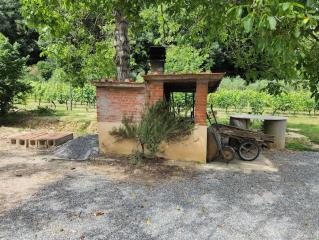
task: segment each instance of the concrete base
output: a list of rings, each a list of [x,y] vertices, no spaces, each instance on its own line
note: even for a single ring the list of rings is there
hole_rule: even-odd
[[[162,148],[164,151],[164,157],[168,159],[174,160],[189,161],[194,161],[204,163],[206,163],[207,149],[207,126],[201,126],[197,125],[194,129],[193,133],[189,136],[181,141],[176,142],[172,143],[166,143],[162,144]]]
[[[249,129],[251,125],[251,123],[250,119],[238,119],[231,117],[230,118],[230,125],[233,126],[246,129]]]
[[[165,143],[162,144],[161,148],[164,152],[159,155],[162,157],[173,160],[191,161],[203,163],[206,163],[207,145],[207,126],[195,126],[193,133],[189,136],[182,140],[177,142]],[[118,140],[109,134],[112,129],[120,126],[122,122],[98,122],[99,146],[101,151],[105,153],[117,154],[126,155],[130,155],[134,150],[138,148],[137,142],[133,140]]]
[[[109,132],[114,128],[121,126],[121,122],[98,122],[97,127],[99,138],[99,146],[100,150],[104,153],[117,154],[126,155],[130,155],[133,151],[133,150],[138,148],[136,141],[132,140],[119,140],[110,135]]]
[[[285,147],[285,137],[287,121],[285,120],[271,121],[273,120],[265,120],[263,125],[263,129],[264,133],[275,136],[274,137],[274,143],[272,144],[271,145],[272,148],[280,149],[284,149]]]

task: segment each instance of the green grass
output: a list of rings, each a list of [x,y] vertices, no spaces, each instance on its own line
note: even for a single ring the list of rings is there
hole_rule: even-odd
[[[27,115],[35,117],[55,117],[61,120],[72,121],[77,121],[81,120],[86,121],[91,121],[96,120],[96,108],[91,107],[89,108],[84,105],[73,105],[73,108],[71,112],[71,110],[67,110],[65,105],[63,104],[56,104],[56,108],[55,110],[51,103],[41,103],[40,108],[40,109],[47,108],[52,109],[52,111],[51,112],[47,112],[47,114],[44,112],[42,113],[38,110],[39,106],[37,102],[30,100],[29,100],[26,105],[17,104],[16,107],[20,110],[18,111],[24,112],[25,115]]]
[[[318,125],[308,124],[296,124],[290,123],[289,122],[288,127],[293,129],[297,129],[299,130],[295,132],[297,132],[308,137],[312,143],[319,144],[319,123]]]
[[[288,128],[299,133],[308,137],[311,141],[312,142],[316,144],[319,144],[319,116],[309,116],[305,115],[303,116],[295,116],[289,117],[288,122]]]
[[[76,133],[76,135],[84,135],[92,132],[96,123],[96,108],[88,108],[83,105],[78,105],[74,106],[72,111],[67,111],[65,105],[57,104],[55,110],[51,105],[47,103],[42,103],[40,107],[38,107],[38,104],[33,101],[28,101],[28,105],[17,105],[14,107],[18,108],[4,116],[0,116],[0,126],[15,127],[23,129],[36,128],[45,128],[54,129],[57,131],[71,131]]]
[[[286,148],[291,150],[300,151],[318,151],[315,149],[311,146],[305,145],[307,144],[302,143],[295,141],[297,142],[294,142],[286,143]]]

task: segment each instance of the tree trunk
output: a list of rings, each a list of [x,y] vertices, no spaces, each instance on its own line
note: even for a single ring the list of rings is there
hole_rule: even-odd
[[[115,23],[116,21],[115,36],[116,59],[117,75],[117,80],[122,81],[123,81],[129,77],[130,54],[130,49],[128,37],[128,22],[123,16],[122,12],[116,9],[115,14]]]
[[[73,108],[73,96],[72,89],[73,91],[72,86],[70,82],[69,87],[69,99],[70,107],[69,108],[72,112]]]

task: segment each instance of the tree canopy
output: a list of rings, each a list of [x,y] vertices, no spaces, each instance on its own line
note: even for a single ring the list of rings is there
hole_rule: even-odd
[[[1,33],[8,38],[11,44],[15,43],[15,42],[19,43],[19,51],[21,56],[24,57],[28,56],[28,64],[32,64],[36,63],[39,59],[40,50],[38,44],[37,46],[38,33],[34,30],[27,27],[25,22],[23,18],[20,13],[20,5],[19,1],[13,0],[0,0],[0,33]]]
[[[127,42],[131,47],[130,51],[131,57],[130,66],[131,72],[136,74],[140,71],[147,71],[147,49],[149,45],[182,46],[189,46],[199,51],[202,56],[207,56],[202,66],[203,70],[219,70],[242,75],[249,81],[255,81],[262,78],[274,80],[270,85],[276,88],[276,80],[282,79],[288,81],[299,79],[307,79],[299,83],[309,87],[315,97],[319,100],[318,79],[318,58],[319,2],[314,0],[302,1],[276,0],[240,0],[236,1],[214,0],[162,0],[154,1],[148,0],[140,1],[118,0],[80,0],[76,1],[68,0],[22,0],[22,12],[30,27],[35,27],[40,34],[40,39],[47,55],[58,59],[67,72],[78,75],[73,77],[77,83],[86,81],[87,71],[94,69],[91,77],[114,76],[119,61],[128,64],[124,57],[114,62],[113,57],[118,56],[121,51],[128,51],[124,46],[114,49],[113,41],[116,30],[116,12],[122,13],[119,22],[127,21],[129,28]]]

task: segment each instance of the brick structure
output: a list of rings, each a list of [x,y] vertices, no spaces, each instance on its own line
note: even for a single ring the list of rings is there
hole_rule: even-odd
[[[131,117],[135,120],[139,120],[144,109],[145,105],[145,88],[144,84],[109,84],[105,86],[97,85],[97,118],[98,122],[121,122],[124,116]]]
[[[206,118],[207,96],[209,92],[214,92],[217,88],[224,74],[222,73],[203,73],[195,74],[191,73],[185,74],[166,74],[158,72],[144,76],[145,83],[125,82],[114,82],[113,80],[105,81],[96,81],[92,83],[97,87],[97,114],[99,138],[100,150],[106,153],[125,154],[130,154],[135,150],[138,145],[134,140],[130,139],[120,141],[112,136],[110,133],[114,128],[121,126],[121,122],[124,116],[132,117],[137,121],[141,118],[141,114],[148,105],[151,105],[164,98],[170,102],[171,93],[178,92],[188,92],[195,93],[194,110],[194,115],[195,128],[192,134],[188,138],[176,143],[163,143],[164,157],[170,159],[202,162],[206,162],[208,141],[207,134]]]
[[[208,82],[197,82],[196,86],[195,101],[195,124],[202,125],[206,126],[206,116],[208,89]]]
[[[151,82],[147,84],[146,83],[147,95],[147,104],[151,105],[157,102],[158,101],[163,99],[164,95],[164,93],[163,82]]]

